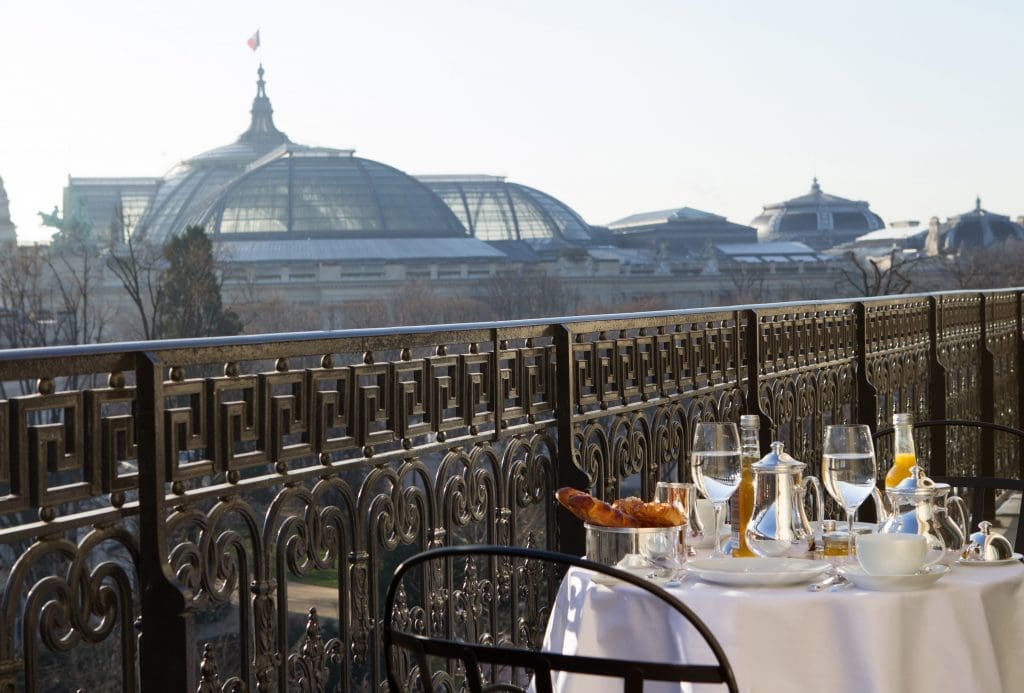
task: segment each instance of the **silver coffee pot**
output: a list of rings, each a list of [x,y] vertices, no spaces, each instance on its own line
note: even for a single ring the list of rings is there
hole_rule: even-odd
[[[784,452],[782,442],[772,442],[772,451],[750,467],[753,477],[754,499],[752,514],[746,529],[746,542],[752,551],[761,557],[800,556],[806,554],[814,538],[809,521],[803,508],[804,484],[801,477],[806,465]]]

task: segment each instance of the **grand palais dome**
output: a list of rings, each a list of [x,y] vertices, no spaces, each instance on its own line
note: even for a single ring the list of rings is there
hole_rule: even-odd
[[[388,165],[353,155],[353,151],[303,146],[293,142],[276,127],[260,65],[250,127],[234,142],[184,161],[161,180],[137,227],[138,234],[160,243],[191,225],[202,225],[215,241],[279,241],[276,251],[317,241],[369,240],[394,239],[431,239],[435,251],[476,256],[495,254],[494,247],[478,248],[486,241],[525,241],[538,245],[589,241],[589,226],[568,206],[540,191],[490,176],[423,176],[420,180]],[[251,243],[234,245],[238,249],[255,247]],[[314,249],[306,249],[302,254],[316,254]]]

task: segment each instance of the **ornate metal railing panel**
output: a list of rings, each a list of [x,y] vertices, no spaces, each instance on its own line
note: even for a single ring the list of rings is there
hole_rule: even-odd
[[[984,353],[982,299],[981,294],[953,293],[936,296],[936,343],[937,361],[945,374],[944,402],[945,410],[940,418],[961,419],[982,419],[982,396],[981,379]],[[981,435],[976,429],[952,427],[946,430],[946,472],[950,474],[971,475],[980,471],[978,463],[981,456]]]
[[[933,313],[932,298],[920,296],[878,300],[863,304],[864,374],[868,389],[864,396],[865,410],[861,419],[881,429],[891,427],[893,413],[910,411],[919,422],[931,418],[930,384],[933,343],[930,321]],[[876,452],[881,475],[892,462],[891,438],[882,438]],[[931,457],[931,437],[928,431],[916,435],[916,446],[919,457],[925,464]],[[874,418],[870,420],[867,412],[873,400]]]
[[[1014,427],[1019,423],[1018,417],[1020,392],[1018,364],[1018,337],[1019,296],[1012,291],[984,294],[986,363],[991,369],[991,378],[982,380],[983,388],[990,387],[991,393],[983,393],[984,406],[991,404],[990,421]],[[1011,436],[995,434],[993,438],[993,471],[996,476],[1015,477],[1021,475],[1021,452],[1019,442]]]
[[[567,327],[566,339],[570,341],[571,434],[573,442],[573,463],[584,485],[602,498],[614,498],[634,492],[649,498],[658,479],[688,479],[688,467],[677,463],[686,459],[694,422],[705,420],[737,420],[744,409],[745,370],[745,333],[749,316],[744,310],[702,313],[575,323]]]
[[[824,427],[833,423],[848,423],[857,419],[856,377],[858,370],[857,323],[856,306],[852,303],[836,303],[787,306],[755,310],[757,350],[757,399],[760,410],[768,419],[772,438],[783,441],[796,458],[807,461],[810,473],[819,474]]]
[[[1019,290],[524,322],[31,350],[0,353],[0,432],[0,691],[90,690],[370,690],[381,686],[380,611],[390,571],[404,557],[430,546],[477,542],[582,550],[582,530],[552,503],[552,490],[563,483],[589,488],[602,497],[651,493],[657,479],[688,478],[688,443],[695,422],[760,413],[764,438],[777,437],[817,472],[823,426],[851,420],[886,426],[894,411],[911,410],[919,417],[985,418],[1020,427],[1024,308]],[[538,628],[487,615],[477,607],[496,590],[549,595],[539,576],[514,574],[494,564],[423,577],[420,605],[402,616],[441,625],[454,614],[484,637],[536,642]],[[922,459],[946,453],[948,470],[1020,474],[1021,450],[982,434],[920,439]]]

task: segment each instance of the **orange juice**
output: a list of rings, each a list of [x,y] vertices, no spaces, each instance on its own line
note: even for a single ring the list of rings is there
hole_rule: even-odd
[[[888,488],[896,486],[903,480],[910,476],[910,470],[916,463],[916,456],[914,452],[897,452],[894,457],[894,463],[887,473],[885,479],[885,486]]]
[[[753,557],[757,556],[748,547],[745,534],[746,527],[751,518],[754,505],[754,498],[753,477],[750,465],[758,460],[754,459],[744,459],[742,468],[740,485],[737,490],[737,497],[739,512],[738,545],[733,550],[732,555],[736,557]]]

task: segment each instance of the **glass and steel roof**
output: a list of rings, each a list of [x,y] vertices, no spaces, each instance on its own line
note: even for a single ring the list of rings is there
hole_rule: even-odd
[[[992,246],[1009,240],[1024,241],[1024,226],[1014,222],[1007,216],[994,213],[982,208],[979,196],[973,210],[949,219],[939,230],[941,241],[940,248],[943,252],[956,253],[966,249],[974,249]]]
[[[760,241],[803,241],[816,248],[825,248],[841,243],[850,241],[868,232],[885,227],[882,219],[869,208],[869,204],[865,201],[851,200],[823,192],[815,177],[810,190],[807,194],[779,203],[765,205],[762,213],[751,222],[758,232]]]
[[[159,244],[191,225],[202,225],[217,241],[321,239],[458,238],[479,241],[528,241],[533,249],[551,243],[590,241],[589,226],[569,206],[538,190],[490,176],[431,176],[417,179],[385,164],[354,156],[353,151],[299,146],[276,128],[261,65],[249,128],[234,142],[186,160],[157,182],[151,201],[135,231]]]
[[[552,240],[590,241],[589,227],[577,213],[560,201],[538,190],[519,184],[507,182],[503,177],[478,175],[472,176],[434,176],[417,177],[445,202],[462,224],[478,239],[488,241],[522,240],[540,242]]]
[[[226,241],[251,237],[359,238],[366,237],[469,237],[469,233],[452,212],[427,186],[393,167],[354,156],[351,150],[312,148],[292,143],[274,124],[261,66],[249,129],[232,144],[205,152],[180,164],[159,182],[155,195],[138,227],[138,232],[159,243],[193,225],[203,225],[209,233]]]

